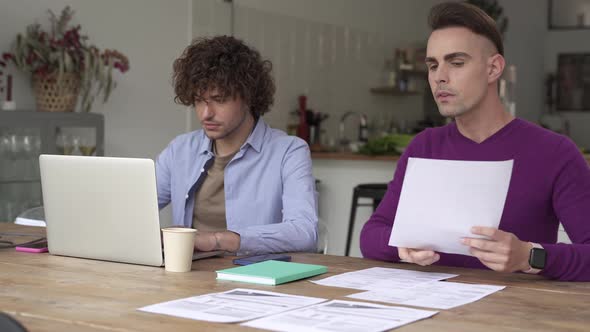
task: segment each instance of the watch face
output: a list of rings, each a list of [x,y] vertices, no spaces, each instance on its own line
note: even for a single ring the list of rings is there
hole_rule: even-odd
[[[544,249],[538,248],[532,248],[530,253],[529,262],[529,263],[532,268],[539,269],[543,269],[545,268],[546,258],[546,252]]]

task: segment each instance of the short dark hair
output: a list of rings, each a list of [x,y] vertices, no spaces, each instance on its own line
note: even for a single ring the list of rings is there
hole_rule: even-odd
[[[173,82],[175,94],[175,102],[188,106],[194,106],[196,99],[201,97],[210,89],[216,89],[223,98],[240,96],[249,107],[252,114],[256,119],[268,112],[274,101],[275,85],[271,75],[272,65],[270,61],[263,59],[258,51],[248,46],[242,41],[230,36],[216,36],[218,37],[196,39],[186,48],[181,56],[173,62]]]
[[[436,5],[431,8],[428,20],[429,25],[433,31],[449,27],[463,27],[468,29],[474,33],[483,36],[492,42],[495,46],[499,54],[504,55],[504,49],[501,35],[494,20],[481,9],[473,5],[463,2],[449,2]]]

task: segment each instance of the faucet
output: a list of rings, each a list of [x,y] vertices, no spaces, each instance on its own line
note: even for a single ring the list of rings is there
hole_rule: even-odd
[[[368,138],[367,119],[367,115],[363,114],[353,111],[348,111],[342,115],[339,125],[339,143],[342,148],[347,147],[351,141],[345,137],[345,122],[347,118],[354,115],[358,116],[359,120],[359,130],[358,135],[359,141],[365,142]]]

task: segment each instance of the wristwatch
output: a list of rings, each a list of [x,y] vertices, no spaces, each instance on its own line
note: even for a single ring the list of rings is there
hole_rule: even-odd
[[[547,255],[546,251],[540,244],[534,243],[530,243],[533,247],[530,251],[529,258],[529,262],[530,268],[522,272],[536,274],[545,268]]]

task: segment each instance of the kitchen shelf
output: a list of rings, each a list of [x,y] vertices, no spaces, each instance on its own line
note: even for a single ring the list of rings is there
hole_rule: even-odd
[[[74,152],[77,144],[84,140],[88,144],[94,144],[96,156],[104,156],[104,119],[103,114],[66,112],[43,112],[19,110],[21,111],[0,111],[0,221],[13,221],[18,214],[30,208],[42,205],[42,199],[40,173],[38,159],[40,154],[60,154],[64,152],[63,142],[59,138],[69,137],[67,143]],[[76,144],[73,138],[73,131],[80,135]],[[80,144],[76,148],[80,150]]]
[[[36,178],[38,179],[0,179],[0,183],[5,184],[9,184],[28,183],[36,183],[40,182],[40,178]]]
[[[400,70],[404,73],[410,76],[420,76],[424,77],[428,76],[428,71],[426,70],[414,69],[410,69],[412,70]]]
[[[385,86],[383,87],[375,87],[370,89],[370,92],[374,94],[386,95],[403,96],[407,96],[420,95],[421,93],[417,91],[402,91],[400,90],[396,87],[389,87]]]

